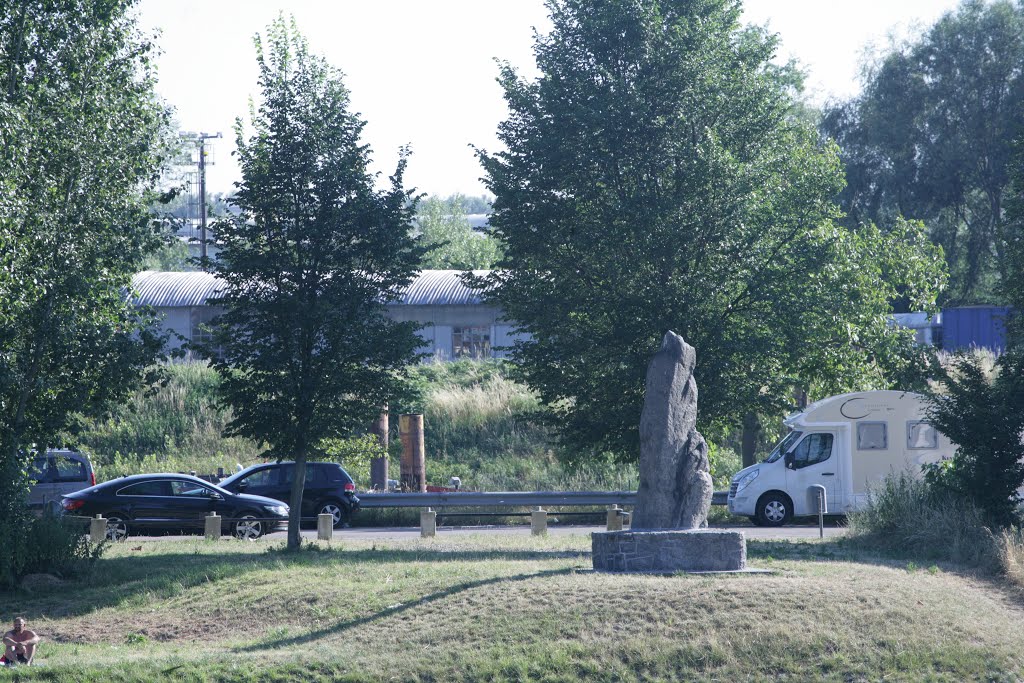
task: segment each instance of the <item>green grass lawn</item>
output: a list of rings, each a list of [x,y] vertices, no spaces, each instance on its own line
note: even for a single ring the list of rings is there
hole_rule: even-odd
[[[840,542],[748,542],[750,565],[774,570],[769,575],[655,576],[596,574],[590,571],[588,536],[466,538],[323,544],[295,555],[282,553],[278,542],[201,541],[131,542],[110,549],[87,580],[0,595],[0,614],[6,622],[19,613],[46,639],[39,652],[40,667],[0,671],[3,680],[92,681],[364,681],[659,681],[663,680],[910,681],[1020,680],[1024,674],[1024,601],[996,580],[951,567],[925,567],[867,555]]]

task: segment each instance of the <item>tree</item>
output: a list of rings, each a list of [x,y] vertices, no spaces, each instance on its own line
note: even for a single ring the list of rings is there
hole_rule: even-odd
[[[295,26],[279,18],[255,41],[262,99],[251,114],[252,135],[247,139],[241,118],[235,124],[241,179],[232,201],[240,211],[215,225],[221,249],[217,260],[206,264],[225,281],[225,293],[214,301],[227,310],[215,323],[214,345],[205,349],[222,378],[222,398],[235,412],[227,431],[266,444],[268,457],[295,459],[287,547],[298,549],[301,502],[307,458],[324,453],[324,440],[346,438],[371,421],[398,390],[404,366],[414,359],[419,342],[413,323],[393,323],[384,314],[384,305],[412,280],[423,252],[411,235],[412,207],[401,183],[407,155],[402,154],[388,191],[374,190],[375,176],[369,172],[370,150],[358,140],[365,123],[350,110],[350,99],[339,72],[311,52]]]
[[[422,266],[426,269],[447,269],[470,270],[491,268],[500,256],[500,248],[496,240],[488,234],[475,231],[471,226],[464,210],[465,198],[459,194],[445,199],[430,197],[420,202],[416,222],[424,244],[429,250],[425,254]]]
[[[163,344],[152,331],[150,316],[131,305],[126,293],[143,256],[155,245],[156,233],[147,216],[145,190],[152,187],[160,166],[168,114],[154,94],[150,57],[153,47],[136,29],[128,0],[13,0],[0,6],[0,470],[0,583],[13,582],[25,557],[29,449],[55,445],[78,426],[78,416],[99,416],[133,390]]]
[[[952,461],[927,473],[931,484],[972,500],[985,514],[989,523],[1000,528],[1019,523],[1018,507],[1021,502],[1018,491],[1024,484],[1024,353],[1019,352],[1002,355],[996,362],[994,377],[987,377],[981,355],[973,354],[954,356],[949,372],[943,372],[939,387],[929,394],[928,421],[958,447]]]
[[[822,131],[840,143],[849,183],[839,199],[852,224],[873,221],[888,225],[899,215],[926,221],[934,241],[943,247],[952,278],[948,299],[951,304],[999,303],[998,284],[1007,280],[1005,206],[1012,141],[1020,134],[1024,107],[1024,79],[1019,65],[1024,61],[1024,8],[1007,0],[968,0],[955,12],[948,13],[914,43],[892,49],[870,72],[863,94],[852,101],[832,107],[823,120]]]
[[[906,335],[886,325],[890,294],[903,284],[916,305],[929,306],[942,279],[939,253],[921,239],[919,224],[904,223],[889,237],[871,226],[851,232],[832,223],[840,216],[831,199],[843,186],[837,148],[822,143],[794,99],[794,73],[771,63],[777,41],[762,30],[739,28],[740,4],[729,0],[548,1],[554,32],[535,41],[540,79],[530,83],[504,65],[500,79],[512,115],[498,129],[507,152],[479,152],[495,202],[491,222],[506,251],[497,271],[479,284],[531,338],[514,346],[521,373],[551,409],[567,445],[636,457],[645,368],[666,330],[675,330],[697,348],[701,427],[736,423],[747,414],[775,414],[786,407],[794,387],[826,382],[830,388],[887,384],[880,348],[898,349],[907,366],[916,359]]]
[[[1014,154],[1009,171],[1011,182],[1011,192],[1007,204],[1007,219],[1005,227],[1005,238],[1006,246],[1004,254],[1006,278],[1001,282],[1001,293],[1005,300],[1015,311],[1008,324],[1009,346],[1018,353],[1024,353],[1024,135],[1014,145]]]

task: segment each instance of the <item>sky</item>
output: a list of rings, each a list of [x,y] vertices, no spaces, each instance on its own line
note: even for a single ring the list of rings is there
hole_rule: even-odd
[[[525,75],[536,75],[532,52],[534,28],[544,33],[550,27],[542,0],[211,0],[140,0],[139,21],[145,31],[159,30],[158,93],[175,109],[180,130],[223,134],[224,138],[213,142],[213,164],[208,170],[208,191],[230,193],[240,173],[233,159],[235,118],[247,113],[249,100],[258,95],[256,62],[252,39],[281,12],[293,16],[312,49],[344,73],[353,108],[367,121],[363,139],[373,150],[374,167],[384,181],[394,171],[400,146],[408,144],[413,149],[404,183],[424,193],[481,195],[486,191],[471,145],[492,151],[500,148],[495,129],[508,113],[496,79],[497,59],[511,63]],[[809,73],[807,89],[813,103],[849,98],[859,92],[859,72],[866,50],[885,48],[892,36],[905,36],[926,27],[959,4],[954,0],[745,0],[744,21],[766,26],[781,38],[780,60],[796,59]]]

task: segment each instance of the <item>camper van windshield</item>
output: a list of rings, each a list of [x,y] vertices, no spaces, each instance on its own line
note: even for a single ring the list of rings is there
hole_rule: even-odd
[[[803,433],[799,431],[794,431],[789,434],[774,448],[764,462],[771,463],[776,461],[792,448],[795,443],[799,440]]]

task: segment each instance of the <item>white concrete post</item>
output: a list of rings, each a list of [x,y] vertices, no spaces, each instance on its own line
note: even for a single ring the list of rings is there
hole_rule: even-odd
[[[531,512],[531,531],[533,536],[541,536],[547,534],[547,513],[539,505],[537,509]]]
[[[206,540],[215,541],[221,537],[221,526],[222,518],[214,512],[210,512],[205,518],[205,536]]]
[[[334,521],[333,514],[319,514],[317,519],[318,533],[318,539],[328,541],[332,540]]]
[[[623,527],[621,513],[621,508],[617,505],[608,506],[607,517],[607,531],[621,531]]]
[[[421,511],[420,519],[421,529],[421,537],[425,538],[430,537],[434,537],[436,534],[436,512],[429,508],[425,510]]]
[[[97,544],[103,542],[106,538],[106,521],[102,515],[96,515],[95,518],[90,521],[90,541]]]

